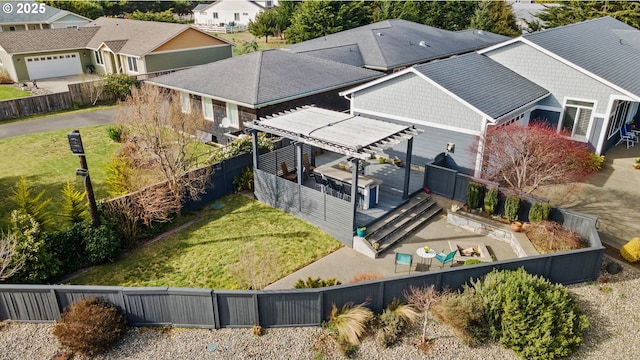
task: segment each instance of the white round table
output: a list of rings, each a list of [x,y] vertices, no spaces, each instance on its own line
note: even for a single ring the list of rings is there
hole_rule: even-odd
[[[429,269],[430,269],[432,261],[432,259],[436,257],[436,252],[432,249],[428,250],[430,251],[425,251],[424,247],[421,247],[416,250],[416,253],[421,259],[422,257],[423,265],[428,258],[429,262]]]

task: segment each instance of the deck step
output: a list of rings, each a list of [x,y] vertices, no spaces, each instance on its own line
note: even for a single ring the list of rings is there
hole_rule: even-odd
[[[430,219],[437,215],[442,209],[439,205],[426,194],[419,194],[401,207],[392,212],[387,216],[380,220],[370,227],[371,230],[366,238],[371,245],[375,242],[381,245],[377,250],[378,255],[384,252],[397,243],[409,238],[415,233],[427,225]]]

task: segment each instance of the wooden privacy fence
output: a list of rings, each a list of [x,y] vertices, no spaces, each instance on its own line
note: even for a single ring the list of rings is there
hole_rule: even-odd
[[[68,109],[73,107],[73,102],[69,92],[64,92],[62,93],[57,93],[19,98],[1,101],[0,102],[0,120],[10,119],[20,117]]]

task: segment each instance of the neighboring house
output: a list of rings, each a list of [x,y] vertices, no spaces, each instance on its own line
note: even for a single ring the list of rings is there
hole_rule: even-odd
[[[80,28],[54,29],[35,31],[0,32],[0,68],[4,69],[14,81],[21,81],[87,73],[109,74],[116,73],[124,73],[141,78],[149,77],[159,73],[172,71],[223,59],[232,56],[232,44],[226,41],[187,25],[111,18],[100,18]]]
[[[0,2],[2,9],[0,13],[0,31],[5,32],[11,31],[34,30],[50,29],[71,28],[76,28],[84,25],[92,21],[90,19],[68,11],[54,8],[45,4],[33,1],[14,2]]]
[[[416,64],[474,51],[508,40],[508,37],[484,31],[474,30],[452,31],[444,30],[400,19],[393,19],[379,22],[313,39],[289,46],[285,50],[385,72],[397,71]]]
[[[468,174],[479,176],[482,158],[479,151],[481,138],[488,126],[497,126],[515,122],[524,123],[534,106],[549,95],[548,91],[487,57],[476,53],[470,53],[414,66],[341,93],[351,98],[351,113],[406,125],[413,125],[425,131],[414,137],[412,155],[415,163],[423,165],[449,149],[448,165]],[[402,156],[407,146],[387,150],[390,156]]]
[[[617,143],[621,126],[631,121],[638,110],[640,99],[640,31],[608,16],[526,35],[480,51],[484,55],[550,91],[551,95],[538,103],[530,115],[531,121],[542,120],[570,132],[573,139],[587,143],[600,155]]]
[[[275,6],[274,1],[228,0],[219,0],[209,4],[199,4],[192,10],[194,17],[194,24],[197,26],[214,26],[222,24],[248,25],[249,21],[253,21],[257,15],[266,9]]]
[[[242,123],[305,105],[316,105],[327,109],[340,111],[349,109],[349,101],[337,94],[341,91],[384,75],[379,72],[308,56],[275,50],[266,50],[251,53],[153,78],[146,82],[179,92],[182,97],[184,111],[193,111],[190,106],[195,105],[207,121],[208,140],[225,144],[228,139],[227,134],[243,129]]]

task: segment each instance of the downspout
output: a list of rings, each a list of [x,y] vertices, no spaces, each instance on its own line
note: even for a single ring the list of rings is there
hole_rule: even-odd
[[[478,141],[478,147],[476,157],[476,163],[474,171],[474,177],[481,178],[481,173],[483,162],[484,143],[484,139],[487,133],[487,130],[490,124],[486,118],[483,118],[483,126],[482,124],[483,129]]]

